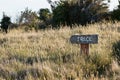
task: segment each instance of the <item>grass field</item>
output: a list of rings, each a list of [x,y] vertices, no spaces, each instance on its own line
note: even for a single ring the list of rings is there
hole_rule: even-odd
[[[120,38],[120,22],[110,23],[112,22],[102,22],[100,23],[92,24],[85,27],[81,26],[76,26],[75,24],[75,28],[71,29],[66,26],[65,27],[58,30],[51,30],[53,29],[45,30],[41,30],[37,32],[33,31],[29,32],[25,32],[25,31],[20,29],[16,29],[12,30],[7,34],[0,33],[0,80],[120,80],[120,67],[117,60],[113,55],[113,45],[118,42],[119,42]],[[90,45],[90,52],[89,56],[85,57],[87,56],[80,54],[80,45],[76,44],[71,44],[69,40],[72,34],[73,35],[75,34],[97,34],[99,35],[99,39],[98,44],[94,44]],[[120,47],[119,45],[118,48]]]

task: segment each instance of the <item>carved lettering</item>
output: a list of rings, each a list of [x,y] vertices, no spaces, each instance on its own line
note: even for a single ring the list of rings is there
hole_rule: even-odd
[[[74,43],[86,43],[84,44],[89,43],[91,43],[89,44],[94,43],[98,43],[98,35],[73,35],[70,39],[71,42]]]

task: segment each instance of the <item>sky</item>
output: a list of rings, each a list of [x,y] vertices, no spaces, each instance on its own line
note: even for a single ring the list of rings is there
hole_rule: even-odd
[[[16,21],[15,20],[20,14],[20,12],[26,10],[24,9],[28,7],[28,9],[31,9],[33,11],[37,11],[41,8],[49,8],[50,10],[50,6],[47,1],[48,0],[10,0],[12,1],[6,0],[0,0],[0,22],[3,15],[3,12],[5,12],[5,14],[11,17],[12,21]],[[109,9],[112,10],[116,7],[117,7],[118,3],[117,1],[119,0],[111,0],[111,3],[108,5],[110,5]],[[53,0],[51,1],[55,1],[57,0]]]

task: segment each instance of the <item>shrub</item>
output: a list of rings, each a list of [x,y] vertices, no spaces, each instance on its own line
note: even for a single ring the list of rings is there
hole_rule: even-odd
[[[120,41],[118,41],[114,43],[112,47],[113,50],[112,55],[116,60],[117,58],[117,60],[120,65]]]

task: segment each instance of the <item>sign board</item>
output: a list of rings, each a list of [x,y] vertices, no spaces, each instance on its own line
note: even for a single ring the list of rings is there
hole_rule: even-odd
[[[80,48],[81,52],[82,53],[83,53],[87,55],[89,54],[89,44],[97,44],[98,42],[98,35],[96,34],[92,34],[94,35],[72,35],[70,39],[71,43],[74,43],[82,45],[80,46],[81,50]]]
[[[94,35],[75,35],[71,36],[70,41],[71,43],[82,44],[97,44],[98,42],[98,35],[96,34],[92,34]]]

